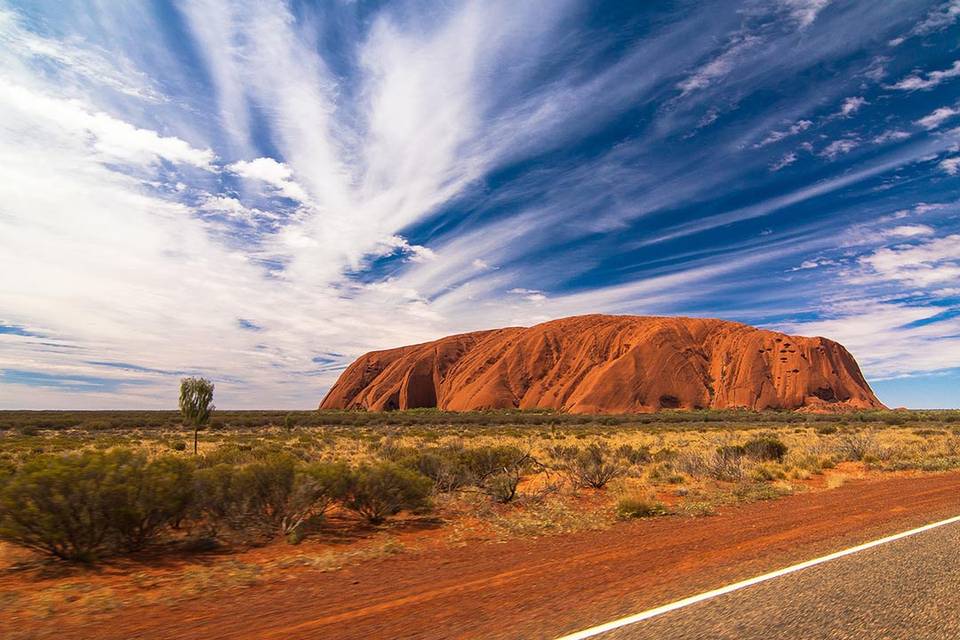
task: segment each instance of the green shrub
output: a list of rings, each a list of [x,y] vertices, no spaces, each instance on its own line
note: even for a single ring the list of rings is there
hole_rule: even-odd
[[[745,444],[743,448],[746,455],[754,460],[782,462],[789,448],[781,441],[777,438],[772,436],[761,436],[752,439]]]
[[[66,560],[89,561],[109,549],[110,522],[107,515],[110,495],[123,488],[122,479],[109,455],[101,452],[89,452],[78,455],[38,457],[28,462],[5,482],[0,497],[0,538],[14,544],[48,553]]]
[[[426,507],[432,484],[430,479],[408,468],[393,463],[386,462],[371,466],[363,466],[351,473],[344,492],[344,506],[362,516],[372,523],[380,523],[387,517],[403,510],[411,510]]]
[[[480,485],[489,477],[515,467],[522,465],[529,457],[518,448],[513,446],[485,446],[465,449],[459,455],[460,463],[468,476],[470,484]]]
[[[616,455],[632,465],[636,465],[645,464],[651,461],[652,457],[649,448],[644,446],[635,448],[628,444],[624,444],[616,449]]]
[[[837,432],[838,429],[836,425],[829,424],[816,427],[816,433],[823,435],[829,435]]]
[[[616,510],[617,516],[624,519],[641,518],[662,515],[667,513],[666,507],[652,496],[626,495],[617,500]]]
[[[502,503],[510,503],[516,496],[520,478],[519,472],[511,471],[505,471],[487,478],[484,488],[486,493],[497,502]]]
[[[120,545],[131,551],[140,549],[155,538],[165,527],[179,523],[187,512],[193,497],[193,468],[189,462],[175,457],[160,458],[149,463],[144,455],[122,450],[107,454],[112,477],[104,488],[106,517],[112,532],[116,534]]]
[[[589,487],[597,489],[605,487],[609,481],[622,475],[625,471],[622,465],[615,461],[605,446],[594,444],[578,452],[577,456],[568,462],[565,466],[566,471],[576,485],[583,487]]]
[[[271,538],[279,534],[290,534],[301,527],[309,518],[323,515],[332,502],[342,497],[352,477],[345,465],[337,463],[318,463],[302,466],[291,455],[274,452],[255,462],[239,466],[222,463],[197,470],[195,482],[195,497],[196,517],[205,524],[209,535],[215,537],[219,534],[223,525],[245,537]]]
[[[175,441],[170,444],[170,448],[176,451],[185,451],[187,447],[186,442],[182,441]]]
[[[455,491],[469,484],[473,477],[461,458],[460,452],[447,448],[424,451],[409,461],[409,466],[432,480],[436,491],[442,493],[447,493]]]
[[[301,468],[295,476],[293,489],[284,508],[285,515],[280,522],[280,531],[286,535],[294,534],[294,539],[299,539],[302,525],[311,517],[322,517],[334,502],[343,498],[348,487],[351,475],[348,467],[342,463],[314,463]]]
[[[212,466],[198,469],[194,475],[194,519],[201,521],[210,537],[216,537],[224,523],[234,529],[241,520],[246,505],[245,496],[242,495],[236,467],[225,463],[220,463]]]

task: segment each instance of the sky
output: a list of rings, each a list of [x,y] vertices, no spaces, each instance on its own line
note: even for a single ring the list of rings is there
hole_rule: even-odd
[[[0,408],[174,408],[180,376],[203,375],[215,381],[220,408],[311,408],[354,357],[369,350],[425,341],[453,333],[598,312],[725,318],[800,335],[821,335],[841,342],[855,355],[871,385],[888,406],[960,407],[960,0],[536,1],[195,0],[156,2],[0,0]]]

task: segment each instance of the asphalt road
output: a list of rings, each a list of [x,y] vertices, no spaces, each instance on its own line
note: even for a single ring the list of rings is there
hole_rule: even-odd
[[[601,640],[695,640],[850,639],[956,640],[960,637],[960,524],[954,523],[812,567],[597,636]]]

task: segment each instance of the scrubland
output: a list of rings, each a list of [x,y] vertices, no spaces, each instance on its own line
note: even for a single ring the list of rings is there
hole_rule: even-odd
[[[960,468],[960,412],[870,412],[835,415],[701,411],[615,416],[589,416],[536,412],[449,413],[421,410],[395,413],[335,412],[219,412],[201,436],[198,456],[173,412],[0,412],[0,611],[42,616],[104,611],[136,601],[190,598],[206,593],[277,579],[297,568],[325,571],[397,553],[418,553],[440,545],[469,545],[613,526],[619,520],[659,517],[705,517],[736,503],[773,499],[796,492],[830,490],[852,479],[882,474],[937,472]]]

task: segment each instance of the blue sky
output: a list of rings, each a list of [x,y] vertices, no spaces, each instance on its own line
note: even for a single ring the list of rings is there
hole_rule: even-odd
[[[221,408],[313,407],[349,361],[364,351],[431,339],[450,333],[594,312],[721,317],[804,335],[824,335],[848,346],[887,405],[960,407],[960,0],[780,0],[724,2],[364,2],[360,1],[0,2],[0,408],[145,408],[174,406],[179,376],[198,373],[215,379]]]

